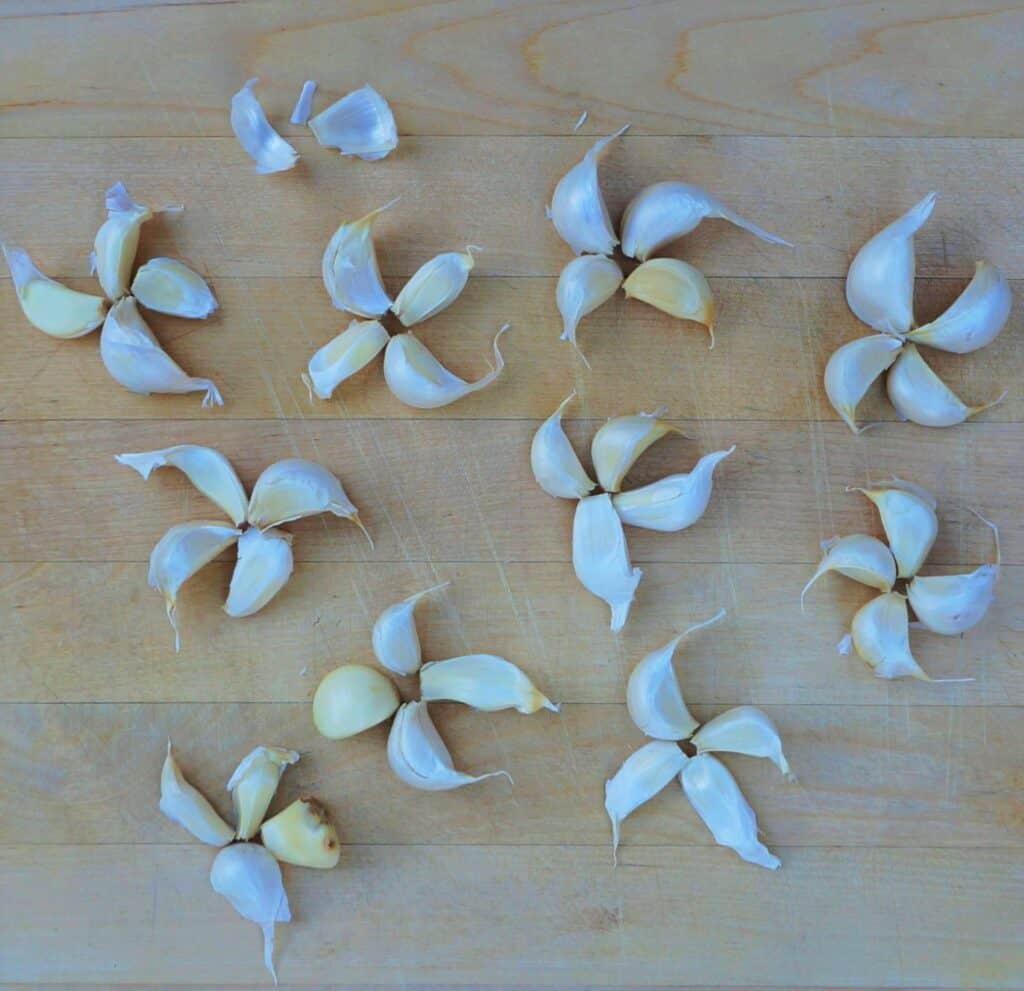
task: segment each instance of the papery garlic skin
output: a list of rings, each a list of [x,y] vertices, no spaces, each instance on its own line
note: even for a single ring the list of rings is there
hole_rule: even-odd
[[[201,842],[221,848],[234,840],[234,830],[223,820],[205,797],[185,779],[172,754],[171,742],[168,740],[166,757],[161,771],[159,808],[164,815],[185,829]]]
[[[149,309],[169,315],[192,319],[204,319],[218,309],[217,301],[205,280],[197,273],[182,263],[174,259],[159,257],[148,261],[138,269],[131,285],[131,291],[140,304]]]
[[[493,712],[513,708],[524,714],[532,714],[543,708],[558,712],[560,707],[552,702],[536,688],[530,679],[520,668],[503,658],[485,654],[473,654],[425,664],[420,670],[420,688],[423,701],[456,701],[482,711]]]
[[[393,304],[382,284],[371,228],[378,217],[398,202],[396,198],[355,221],[342,223],[329,241],[322,260],[322,275],[325,286],[335,307],[365,318],[377,319],[388,311]]]
[[[330,869],[337,865],[340,858],[340,845],[335,827],[331,823],[323,806],[313,798],[300,798],[273,817],[262,823],[260,836],[264,846],[279,861],[299,866],[320,869]]]
[[[231,578],[228,597],[223,608],[227,615],[238,618],[252,615],[264,608],[285,585],[293,571],[292,535],[273,530],[262,531],[252,527],[243,533],[238,542],[238,558]]]
[[[463,252],[448,252],[437,255],[419,268],[405,285],[392,305],[392,310],[404,327],[411,327],[435,315],[450,306],[459,296],[465,287],[475,263],[472,251],[474,246],[470,246]]]
[[[699,754],[710,752],[729,752],[771,760],[787,778],[794,778],[784,754],[778,730],[766,714],[756,707],[743,705],[725,711],[702,726],[693,736],[691,741]]]
[[[906,213],[869,239],[858,251],[848,271],[846,283],[846,296],[849,307],[861,321],[884,333],[903,335],[914,325],[913,296],[915,265],[913,236],[929,220],[938,194],[932,191]]]
[[[329,739],[344,739],[358,734],[388,719],[398,708],[401,701],[396,687],[388,677],[373,668],[355,664],[346,664],[335,669],[322,679],[314,695],[313,704],[313,721],[318,731]]]
[[[310,398],[314,394],[322,400],[328,400],[339,385],[365,367],[388,345],[389,333],[378,320],[352,321],[348,328],[316,352],[310,360],[307,374],[302,374],[302,380],[310,391]]]
[[[372,643],[374,654],[381,665],[394,673],[404,676],[414,675],[420,668],[422,661],[422,653],[414,616],[415,607],[424,597],[448,587],[451,583],[445,582],[426,589],[386,608],[374,623],[372,634]]]
[[[608,493],[618,492],[625,476],[645,450],[653,443],[670,433],[686,436],[679,428],[661,419],[668,409],[660,408],[649,413],[645,412],[612,418],[602,425],[594,436],[591,445],[591,456],[600,485]]]
[[[919,487],[894,479],[886,483],[869,489],[855,488],[875,504],[892,553],[896,561],[898,578],[912,578],[924,562],[934,544],[938,531],[935,498]]]
[[[269,123],[261,105],[252,91],[259,78],[252,78],[232,97],[230,122],[236,137],[246,152],[255,163],[257,173],[268,174],[289,170],[295,166],[299,157],[297,152]]]
[[[280,747],[258,746],[243,758],[228,781],[227,790],[231,793],[237,821],[236,834],[239,839],[247,840],[256,835],[277,789],[281,777],[287,767],[298,762],[300,756],[298,752]]]
[[[397,126],[389,104],[373,87],[367,84],[343,97],[307,122],[321,146],[328,148],[338,148],[343,156],[355,156],[367,161],[375,161],[385,157],[398,146]]]
[[[577,327],[582,319],[602,305],[613,296],[623,282],[623,274],[618,264],[608,256],[587,254],[573,259],[561,271],[556,288],[556,304],[563,321],[562,340],[569,341],[580,354],[576,336]]]
[[[626,296],[648,304],[678,319],[694,321],[706,327],[710,337],[710,348],[714,348],[715,307],[709,284],[701,272],[688,263],[672,258],[657,258],[642,263],[631,273],[622,286]]]
[[[106,206],[108,216],[97,232],[94,245],[96,276],[108,299],[115,301],[124,296],[127,290],[136,253],[142,224],[153,217],[151,209],[133,201],[123,183],[119,182],[106,191]]]
[[[310,119],[313,101],[318,84],[313,80],[308,80],[304,83],[291,115],[289,122],[296,125],[306,125]]]
[[[564,409],[576,396],[575,389],[536,431],[531,444],[531,467],[536,481],[544,492],[556,498],[577,499],[585,498],[597,485],[587,474],[563,429],[561,420]]]
[[[903,344],[899,339],[883,334],[856,339],[842,346],[834,352],[827,363],[824,375],[825,390],[831,405],[855,434],[861,433],[868,427],[857,427],[856,408],[874,381],[896,361]]]
[[[883,542],[872,536],[860,534],[837,537],[822,546],[826,553],[812,577],[802,590],[800,599],[802,612],[806,594],[819,578],[831,571],[835,571],[862,584],[887,592],[891,590],[896,580],[896,563],[892,553]]]

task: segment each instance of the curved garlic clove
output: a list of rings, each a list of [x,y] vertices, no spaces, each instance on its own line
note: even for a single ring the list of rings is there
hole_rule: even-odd
[[[287,767],[298,762],[300,758],[299,752],[280,747],[258,746],[244,757],[228,780],[227,789],[231,794],[237,821],[236,835],[239,839],[247,840],[256,835],[277,789],[280,779]]]
[[[329,241],[322,260],[322,275],[325,286],[335,307],[365,318],[379,318],[394,304],[382,285],[372,234],[372,227],[378,217],[398,202],[396,198],[355,221],[342,223]]]
[[[690,472],[671,475],[640,488],[614,495],[613,504],[623,524],[664,532],[678,532],[694,524],[704,515],[712,493],[714,470],[720,462],[736,451],[734,445],[728,449],[710,453],[702,457]]]
[[[849,307],[860,320],[881,332],[903,335],[913,326],[914,250],[913,236],[930,218],[938,193],[931,192],[906,213],[869,239],[858,251],[849,269],[846,281],[846,296]]]
[[[420,670],[420,688],[423,701],[456,701],[482,711],[493,712],[513,708],[524,714],[532,714],[543,708],[558,712],[560,708],[539,691],[525,673],[517,666],[500,657],[484,654],[473,654],[425,664]]]
[[[627,708],[634,723],[644,734],[655,739],[673,741],[688,739],[700,725],[687,709],[672,663],[674,653],[682,640],[692,633],[716,623],[727,614],[722,610],[712,618],[685,630],[667,644],[644,657],[631,672],[627,686]]]
[[[570,261],[560,273],[556,288],[556,304],[563,321],[563,331],[560,339],[569,341],[588,365],[577,344],[576,331],[580,321],[611,298],[622,284],[623,274],[618,264],[610,258],[600,255],[582,255]]]
[[[224,455],[212,448],[186,444],[145,452],[120,454],[115,456],[116,461],[137,471],[147,481],[153,471],[162,467],[173,467],[182,472],[197,490],[224,511],[238,527],[246,520],[248,499],[243,486],[231,464]]]
[[[581,160],[561,178],[555,188],[548,214],[557,232],[577,255],[587,253],[611,255],[618,243],[600,188],[598,178],[598,163],[611,142],[626,132],[630,125],[626,125],[618,131],[596,142]]]
[[[947,310],[932,322],[914,329],[907,334],[907,340],[958,354],[966,354],[985,346],[996,338],[1007,322],[1012,304],[1012,296],[1008,281],[1000,269],[986,260],[976,262],[975,275],[963,292]]]
[[[513,782],[507,771],[501,770],[475,776],[456,770],[449,752],[431,720],[426,701],[414,701],[402,705],[396,714],[390,730],[387,747],[388,762],[395,774],[405,783],[420,790],[435,791],[455,789],[490,778],[503,775]]]
[[[311,400],[314,393],[322,400],[330,399],[335,389],[344,381],[368,365],[388,345],[389,333],[378,320],[352,321],[347,329],[317,351],[310,360],[307,374],[302,374],[302,380],[309,390]]]
[[[586,473],[562,426],[562,414],[565,408],[576,396],[575,389],[558,407],[554,413],[537,429],[531,444],[531,466],[535,479],[543,491],[556,498],[580,499],[588,495],[597,485]]]
[[[580,498],[574,517],[572,551],[574,572],[584,588],[607,603],[611,610],[610,630],[617,633],[625,625],[635,593],[643,574],[642,569],[631,567],[624,530],[608,493]]]
[[[367,161],[375,161],[385,157],[398,146],[397,126],[389,104],[371,85],[367,84],[343,97],[307,122],[322,147],[339,149],[343,156],[355,156]]]
[[[893,479],[883,484],[869,489],[857,488],[851,489],[865,495],[877,508],[891,551],[896,562],[898,578],[912,578],[923,564],[937,537],[938,527],[935,498],[918,486]]]
[[[330,869],[337,865],[340,858],[340,846],[336,830],[328,817],[326,810],[317,800],[310,798],[300,798],[261,825],[260,834],[263,845],[279,861],[299,866],[320,869]]]
[[[887,592],[869,601],[855,615],[851,625],[852,644],[858,654],[873,670],[876,676],[885,679],[895,679],[909,676],[925,681],[933,681],[916,662],[911,652],[909,640],[909,622],[906,597],[895,592]]]
[[[252,78],[232,97],[231,104],[230,122],[236,137],[245,151],[256,164],[256,173],[269,174],[288,170],[294,167],[299,157],[297,152],[269,123],[261,105],[252,90],[259,78]]]
[[[758,828],[756,816],[729,770],[713,756],[705,753],[690,759],[681,771],[681,782],[683,790],[693,807],[712,834],[718,844],[732,849],[745,861],[773,870],[781,866],[781,861],[766,848],[758,838]]]
[[[101,297],[79,292],[47,277],[35,266],[27,252],[13,245],[0,242],[0,249],[8,266],[22,311],[31,324],[48,335],[62,339],[72,339],[86,335],[104,322],[107,302]]]
[[[292,112],[289,122],[296,125],[306,125],[309,121],[312,111],[313,101],[318,84],[315,80],[308,80],[304,83]]]
[[[469,275],[475,264],[472,252],[476,246],[468,246],[465,252],[445,252],[432,258],[417,270],[402,289],[391,308],[403,326],[410,327],[435,315],[450,306],[459,296],[467,284]]]
[[[661,407],[649,413],[644,412],[612,418],[600,427],[592,440],[591,455],[595,470],[602,488],[611,493],[618,492],[625,476],[641,455],[650,445],[670,433],[687,436],[681,429],[661,419],[667,412],[667,408]]]
[[[637,808],[662,791],[684,768],[689,760],[675,743],[656,741],[643,746],[629,756],[612,778],[605,782],[605,808],[611,823],[614,861],[617,865],[617,850],[619,845],[621,823]]]
[[[107,189],[106,200],[107,218],[96,234],[94,246],[95,269],[98,281],[107,297],[115,301],[124,296],[127,291],[136,254],[142,224],[153,217],[151,209],[133,201],[122,181]]]
[[[384,378],[392,394],[408,406],[419,409],[433,409],[449,405],[492,384],[501,374],[505,363],[498,347],[499,338],[511,325],[507,324],[500,328],[493,341],[495,368],[474,382],[466,382],[444,367],[432,353],[410,331],[390,337],[384,356]]]
[[[887,592],[891,590],[896,580],[896,564],[892,553],[883,542],[872,536],[861,534],[856,534],[841,538],[837,537],[823,545],[825,555],[812,577],[802,590],[800,599],[802,612],[806,594],[819,578],[830,571],[835,571],[862,584]]]
[[[131,285],[131,291],[140,304],[149,309],[169,315],[192,319],[204,319],[218,309],[218,303],[207,283],[200,275],[182,263],[174,259],[159,257],[150,260],[139,268]]]
[[[658,249],[692,231],[704,218],[724,219],[769,243],[792,246],[789,242],[764,230],[737,214],[701,188],[680,182],[664,181],[649,186],[636,195],[626,208],[622,220],[622,250],[626,256],[645,261]]]
[[[874,381],[895,362],[903,345],[900,339],[882,334],[857,339],[842,346],[834,352],[827,363],[824,375],[825,390],[831,405],[855,434],[862,433],[867,427],[858,427],[856,421],[856,408]]]
[[[315,693],[313,701],[313,720],[318,732],[330,739],[344,739],[358,734],[388,719],[400,705],[400,698],[396,687],[388,677],[373,668],[355,664],[346,664],[335,669],[323,678]]]
[[[221,848],[234,840],[234,831],[223,820],[205,797],[185,779],[172,754],[171,742],[168,740],[166,757],[161,771],[159,808],[164,815],[185,829],[201,842]]]
[[[701,272],[688,263],[672,258],[658,258],[644,262],[633,271],[623,284],[623,289],[627,298],[634,298],[678,319],[694,321],[706,327],[710,337],[710,348],[714,348],[714,331],[715,309],[709,284]]]
[[[252,615],[264,608],[285,585],[293,571],[292,538],[290,534],[272,530],[263,531],[252,527],[243,533],[238,542],[238,558],[231,578],[228,596],[223,609],[231,617],[240,618]]]
[[[693,736],[691,741],[699,754],[710,752],[728,752],[771,760],[788,779],[795,780],[783,752],[778,730],[766,714],[754,706],[742,705],[725,711],[702,726]]]
[[[448,587],[452,582],[443,582],[408,597],[402,601],[386,608],[376,620],[372,633],[372,643],[374,654],[382,666],[399,675],[408,676],[414,675],[420,668],[422,661],[421,647],[415,623],[414,610],[419,601],[429,595]]]

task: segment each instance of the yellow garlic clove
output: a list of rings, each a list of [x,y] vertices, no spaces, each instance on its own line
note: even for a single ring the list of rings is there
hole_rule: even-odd
[[[912,578],[922,566],[934,543],[938,532],[935,497],[920,487],[895,478],[876,487],[851,489],[865,495],[878,509],[884,531],[897,566],[897,578]]]
[[[227,615],[238,618],[252,615],[266,606],[285,585],[293,570],[292,535],[274,530],[262,531],[251,527],[243,533],[238,542],[238,557],[231,579],[228,597],[223,608]]]
[[[594,466],[599,482],[606,492],[613,493],[618,492],[625,476],[641,455],[650,445],[670,433],[686,436],[679,428],[660,418],[668,411],[663,407],[648,413],[622,416],[610,419],[599,429],[592,440],[591,453]]]
[[[582,255],[569,262],[560,273],[556,288],[556,303],[563,320],[563,331],[560,338],[570,342],[589,367],[589,363],[578,347],[576,333],[579,322],[613,296],[622,283],[623,277],[621,270],[616,262],[602,255]]]
[[[259,78],[252,78],[234,95],[231,102],[230,123],[238,141],[256,165],[256,173],[268,174],[289,170],[295,166],[299,158],[298,153],[269,123],[261,106],[253,91]]]
[[[465,287],[474,264],[473,252],[476,246],[468,246],[465,252],[448,252],[437,255],[419,268],[402,289],[391,308],[403,326],[410,327],[435,315],[450,306],[459,296]]]
[[[388,311],[393,302],[385,290],[382,283],[372,235],[372,227],[378,217],[398,202],[397,198],[355,221],[342,223],[329,241],[322,260],[322,275],[325,286],[335,307],[365,318],[378,318]]]
[[[365,367],[388,345],[389,333],[378,320],[352,321],[348,328],[314,354],[308,365],[308,373],[302,375],[302,380],[309,390],[311,400],[314,393],[321,400],[330,399],[335,389],[344,381]]]
[[[367,161],[375,161],[386,157],[398,144],[397,128],[391,108],[382,95],[368,84],[344,96],[307,122],[322,147],[339,149],[343,156],[355,156]]]
[[[622,286],[627,298],[634,298],[679,319],[694,321],[706,327],[710,337],[710,347],[714,348],[714,332],[715,310],[710,287],[706,279],[700,271],[685,262],[670,258],[657,258],[643,263],[629,275]]]
[[[277,789],[281,777],[287,767],[298,762],[300,756],[298,752],[280,747],[258,746],[243,758],[229,780],[227,790],[231,793],[237,821],[236,835],[239,839],[247,840],[256,835]]]
[[[205,797],[185,779],[172,754],[171,743],[168,739],[167,752],[161,774],[160,784],[161,788],[159,807],[163,814],[185,829],[200,841],[218,847],[222,847],[232,842],[235,833],[223,820]]]
[[[194,319],[205,319],[218,308],[218,303],[208,285],[200,275],[182,263],[172,258],[153,258],[138,269],[130,290],[142,306],[155,311],[179,317]]]
[[[862,433],[868,427],[858,427],[856,421],[856,408],[874,381],[895,362],[903,345],[902,340],[883,334],[853,340],[842,346],[834,352],[827,363],[824,375],[825,391],[831,405],[855,434]]]
[[[330,869],[337,865],[340,858],[340,845],[335,827],[330,823],[326,810],[319,802],[311,798],[300,798],[276,815],[263,823],[260,834],[263,844],[279,861],[299,866],[321,869]]]
[[[97,278],[107,297],[114,301],[120,299],[127,291],[136,254],[142,224],[153,217],[151,209],[133,201],[122,181],[107,189],[106,198],[107,219],[97,233],[94,246],[94,261]]]
[[[388,719],[398,708],[400,699],[397,689],[391,680],[379,671],[362,665],[346,664],[337,668],[324,677],[316,690],[313,701],[313,720],[318,732],[330,739],[343,739],[358,734]]]
[[[563,410],[577,396],[574,390],[537,430],[531,444],[531,467],[537,484],[548,494],[556,498],[579,499],[589,494],[597,484],[588,476],[565,433],[561,422]]]
[[[420,690],[424,701],[457,701],[482,711],[493,712],[513,708],[524,714],[532,714],[543,708],[556,712],[560,709],[537,689],[524,672],[509,661],[493,655],[473,654],[426,664],[420,670]]]

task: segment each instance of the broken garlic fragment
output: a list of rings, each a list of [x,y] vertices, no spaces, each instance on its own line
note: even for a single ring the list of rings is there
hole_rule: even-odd
[[[262,531],[255,528],[248,528],[238,540],[238,558],[231,577],[228,597],[223,608],[227,615],[237,618],[249,616],[264,608],[285,585],[293,571],[292,538],[291,534],[273,530]]]
[[[543,491],[556,498],[580,499],[588,495],[597,485],[587,474],[563,429],[561,420],[564,409],[577,395],[574,390],[537,430],[531,444],[531,466],[535,479]]]
[[[623,274],[618,264],[609,257],[587,254],[576,257],[565,266],[559,276],[556,288],[556,303],[563,322],[563,329],[560,340],[568,340],[589,368],[589,363],[578,347],[576,332],[580,321],[611,298],[623,283]]]
[[[228,780],[227,789],[231,794],[237,821],[236,834],[239,839],[247,840],[256,835],[277,789],[281,777],[287,767],[298,762],[300,758],[299,752],[275,746],[257,746],[244,757]]]
[[[131,285],[131,291],[141,305],[149,309],[174,316],[192,319],[204,319],[218,309],[218,303],[208,285],[200,275],[179,261],[168,258],[159,257],[150,260],[139,268]]]
[[[235,832],[224,821],[205,797],[185,779],[172,753],[171,741],[168,740],[166,757],[161,771],[159,808],[164,815],[185,829],[201,842],[221,848],[233,841]]]
[[[259,78],[252,78],[232,97],[230,119],[232,128],[240,144],[256,165],[256,173],[269,174],[288,170],[294,167],[299,157],[297,151],[269,124],[264,111],[253,91]]]
[[[318,83],[313,80],[306,80],[303,85],[291,115],[289,122],[296,125],[306,125],[309,121],[312,111],[313,101]]]
[[[425,664],[420,670],[420,691],[424,701],[456,701],[482,711],[493,712],[513,708],[524,714],[532,714],[543,708],[558,712],[560,707],[552,702],[536,688],[527,675],[517,666],[500,657],[484,654],[473,654]]]
[[[336,830],[329,820],[326,810],[321,803],[312,798],[305,797],[297,800],[273,817],[262,823],[260,836],[264,846],[279,861],[299,866],[320,869],[330,869],[337,865],[340,858],[340,846]]]
[[[727,710],[703,725],[693,736],[691,741],[699,754],[710,752],[728,752],[771,760],[788,779],[795,780],[783,752],[778,730],[766,714],[754,706],[742,705]]]
[[[812,577],[802,590],[800,599],[802,612],[806,594],[819,578],[830,571],[835,571],[862,584],[887,592],[891,590],[896,580],[896,564],[891,551],[883,542],[872,536],[860,534],[837,537],[823,544],[824,556]]]
[[[105,205],[109,215],[97,232],[94,245],[95,271],[99,282],[108,299],[115,301],[124,296],[127,291],[136,254],[142,224],[153,217],[151,209],[132,200],[123,182],[118,182],[107,190]]]
[[[688,263],[672,258],[657,258],[641,263],[621,285],[627,298],[634,298],[674,317],[699,323],[707,329],[710,339],[709,347],[714,348],[715,308],[709,284],[701,272]]]
[[[347,329],[317,351],[310,360],[307,374],[302,374],[302,380],[309,390],[311,400],[313,394],[323,400],[330,399],[335,389],[344,381],[365,367],[388,345],[389,333],[378,320],[351,321]]]
[[[386,608],[377,619],[372,629],[372,646],[376,658],[385,668],[399,675],[408,676],[414,675],[420,668],[422,661],[421,647],[415,623],[414,610],[419,601],[430,594],[447,588],[451,583],[445,582],[426,589]]]
[[[896,562],[898,578],[912,578],[918,571],[930,552],[938,533],[935,498],[921,487],[895,479],[870,488],[851,488],[866,496],[877,508],[891,551]]]
[[[367,84],[343,97],[307,122],[322,147],[339,149],[343,156],[355,156],[367,161],[375,161],[385,157],[398,146],[397,126],[389,104],[371,85]]]
[[[644,412],[612,418],[601,426],[593,438],[591,446],[592,461],[601,486],[608,493],[618,493],[625,476],[641,455],[650,445],[670,433],[686,436],[681,429],[660,418],[667,413],[667,408],[661,407],[649,413]]]
[[[345,664],[335,669],[322,679],[315,692],[313,702],[313,720],[318,732],[330,739],[344,739],[362,732],[389,718],[399,706],[400,698],[394,683],[386,676],[373,668],[356,664]]]
[[[450,306],[459,296],[465,287],[474,265],[473,250],[480,250],[474,246],[468,246],[464,252],[446,252],[438,255],[423,264],[407,282],[392,305],[392,310],[404,327],[410,327],[435,315]]]
[[[842,346],[831,355],[825,369],[824,378],[825,391],[832,406],[855,434],[860,434],[869,427],[858,427],[856,421],[856,408],[875,380],[896,361],[903,344],[900,339],[883,334],[853,340]]]
[[[328,242],[322,261],[322,275],[325,286],[335,307],[365,318],[378,318],[388,311],[393,302],[383,287],[372,235],[372,227],[378,217],[398,202],[396,198],[355,221],[342,223]]]

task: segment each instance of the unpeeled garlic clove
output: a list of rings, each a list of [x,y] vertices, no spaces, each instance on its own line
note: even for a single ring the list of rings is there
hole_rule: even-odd
[[[649,413],[644,412],[612,418],[600,427],[592,440],[591,449],[592,459],[601,487],[610,493],[618,492],[625,476],[645,450],[653,443],[670,433],[686,436],[679,428],[661,419],[667,412],[667,408],[661,407]]]
[[[313,394],[323,400],[330,399],[335,389],[344,381],[365,367],[388,345],[389,333],[378,320],[352,321],[347,329],[317,351],[310,360],[307,374],[302,374],[302,380],[309,390],[311,400]]]
[[[375,161],[386,157],[398,144],[398,135],[395,120],[389,104],[371,85],[367,84],[343,97],[307,122],[322,147],[339,149],[343,156],[355,156],[367,161]]]
[[[237,821],[236,834],[239,839],[247,840],[256,835],[277,789],[281,777],[287,767],[298,762],[300,758],[299,752],[280,747],[258,746],[243,758],[228,781],[227,789],[231,794]]]
[[[631,273],[622,286],[627,298],[634,298],[679,319],[694,321],[706,327],[710,337],[710,348],[714,348],[714,332],[715,308],[709,284],[701,272],[687,263],[673,258],[658,258],[644,262]]]
[[[233,131],[240,144],[256,165],[256,173],[269,174],[288,170],[294,167],[299,157],[297,152],[269,123],[261,105],[252,90],[259,78],[252,78],[232,97],[230,120]]]
[[[577,396],[574,390],[558,407],[554,413],[537,429],[531,444],[531,467],[538,485],[548,494],[557,498],[580,499],[588,495],[597,485],[586,473],[564,431],[561,420],[564,409]]]
[[[912,656],[909,640],[909,620],[905,596],[895,592],[887,592],[869,601],[855,615],[851,625],[852,643],[858,654],[873,670],[877,678],[894,679],[910,676],[923,681],[932,681]]]
[[[174,259],[159,257],[150,260],[139,268],[131,285],[131,291],[141,305],[149,309],[174,316],[192,319],[204,319],[218,309],[218,303],[208,285],[200,275],[182,263]]]
[[[420,690],[424,701],[457,701],[482,711],[493,712],[513,708],[524,714],[532,714],[543,708],[558,712],[560,707],[552,702],[536,688],[527,675],[515,665],[500,657],[484,654],[473,654],[425,664],[420,670]]]
[[[164,815],[185,829],[201,842],[221,848],[233,841],[235,832],[223,820],[205,797],[185,779],[172,754],[171,742],[168,740],[166,757],[161,771],[159,808]]]
[[[365,318],[378,318],[388,311],[393,302],[385,290],[382,283],[372,235],[372,227],[378,217],[398,202],[396,198],[355,221],[342,223],[329,241],[322,260],[322,275],[325,286],[335,307]]]
[[[264,608],[285,585],[293,571],[292,534],[271,530],[263,531],[251,527],[243,533],[238,542],[238,558],[231,578],[228,596],[224,606],[225,613],[231,617],[240,618],[252,615]]]
[[[426,589],[386,608],[375,622],[372,633],[372,647],[377,660],[387,669],[404,676],[411,676],[419,670],[422,662],[422,653],[415,623],[414,610],[419,601],[428,595],[448,587],[451,583],[445,582]]]
[[[410,327],[435,315],[450,306],[459,296],[465,287],[474,264],[473,251],[476,246],[468,246],[464,252],[448,252],[437,255],[419,268],[405,285],[392,305],[392,310],[404,327]]]
[[[891,336],[882,334],[857,339],[842,346],[834,352],[827,363],[824,375],[825,390],[831,405],[855,434],[862,433],[868,427],[858,427],[856,421],[856,408],[875,380],[896,361],[903,344],[901,340]]]
[[[638,489],[613,495],[613,504],[623,524],[664,532],[678,532],[694,524],[704,515],[712,493],[713,475],[716,466],[735,451],[735,444],[729,449],[710,453],[702,457],[689,473],[671,475]]]
[[[340,845],[335,827],[331,823],[324,807],[316,800],[308,797],[298,799],[276,815],[263,823],[260,830],[260,836],[264,846],[279,861],[299,866],[320,869],[330,869],[337,865],[340,858]]]
[[[318,732],[330,739],[344,739],[362,732],[389,718],[400,705],[400,698],[394,683],[379,671],[362,665],[346,664],[337,668],[324,677],[316,690],[313,701],[313,720]]]
[[[857,534],[844,537],[837,537],[823,544],[824,556],[814,574],[802,591],[800,599],[802,612],[806,594],[819,578],[830,571],[835,571],[860,583],[884,592],[890,591],[896,579],[896,564],[892,553],[883,542],[869,535]]]
[[[94,245],[95,268],[98,281],[107,297],[115,301],[124,296],[127,290],[138,245],[141,225],[153,216],[151,209],[133,201],[123,182],[118,182],[106,191],[106,208],[109,215],[97,232]]]
[[[895,478],[878,486],[852,489],[865,495],[877,508],[891,551],[896,562],[898,578],[912,578],[923,564],[935,541],[938,531],[935,498],[919,486]]]
[[[729,752],[771,760],[787,778],[795,779],[784,755],[778,730],[766,714],[756,707],[743,705],[725,711],[702,726],[693,736],[691,741],[699,754],[710,752]]]
[[[616,261],[602,255],[582,255],[568,262],[561,272],[556,287],[556,303],[563,322],[562,340],[569,341],[588,365],[577,344],[576,332],[580,320],[602,305],[615,294],[623,280],[622,272]]]

